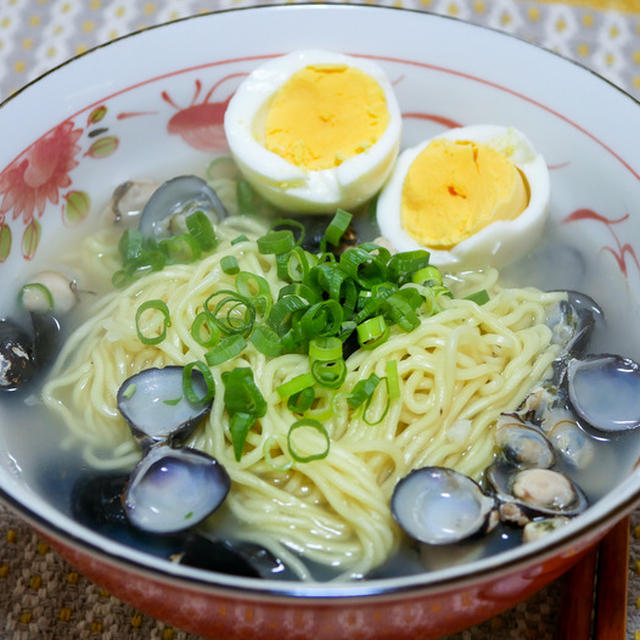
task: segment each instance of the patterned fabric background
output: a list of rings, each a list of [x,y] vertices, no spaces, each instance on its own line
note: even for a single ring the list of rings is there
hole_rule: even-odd
[[[197,640],[196,637],[143,615],[77,574],[72,567],[58,557],[32,530],[0,505],[0,640],[33,640],[79,638],[177,640]],[[515,0],[379,0],[371,3],[426,10],[489,26],[529,39],[589,66],[636,97],[640,99],[640,0],[568,0],[564,2]],[[127,0],[0,0],[0,101],[57,64],[96,45],[147,26],[202,12],[256,4],[245,0],[162,0],[131,2]],[[449,640],[551,640],[561,611],[562,580],[505,614],[450,638]],[[628,639],[640,640],[640,538],[633,536],[629,564]],[[640,512],[632,520],[633,532],[640,532]]]

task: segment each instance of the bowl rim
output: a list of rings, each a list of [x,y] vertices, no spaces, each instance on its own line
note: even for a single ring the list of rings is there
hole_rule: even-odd
[[[548,544],[531,543],[513,558],[500,562],[486,562],[472,574],[462,571],[468,564],[460,565],[454,575],[439,576],[443,571],[423,572],[415,575],[367,580],[359,582],[321,583],[295,583],[233,576],[188,567],[185,573],[171,572],[147,562],[104,548],[53,522],[11,495],[0,485],[0,501],[38,531],[56,540],[63,546],[79,550],[108,564],[163,582],[172,582],[191,589],[239,595],[245,599],[274,600],[295,598],[328,601],[352,598],[360,602],[363,598],[404,596],[456,590],[468,583],[487,583],[501,575],[524,571],[566,551],[572,556],[571,544],[591,536],[596,540],[640,503],[640,481],[636,489],[620,503],[608,508],[602,515],[581,525],[570,535],[553,535]],[[509,38],[569,63],[590,74],[640,107],[640,100],[624,89],[585,64],[515,34],[505,32],[497,28],[426,10],[393,6],[343,2],[304,2],[293,4],[281,1],[275,3],[228,8],[190,15],[145,27],[99,44],[64,61],[39,75],[0,102],[0,110],[30,87],[61,68],[111,45],[147,32],[195,19],[209,19],[212,15],[243,12],[314,11],[330,9],[380,13],[386,11],[417,14],[437,21],[444,20],[464,24],[473,29],[490,32],[501,38]],[[640,181],[640,175],[611,149],[580,126],[571,123],[610,152]],[[135,551],[121,543],[113,543],[118,547]],[[78,524],[78,531],[91,530]],[[158,559],[150,554],[142,553],[143,557]],[[96,534],[112,543],[109,538]]]

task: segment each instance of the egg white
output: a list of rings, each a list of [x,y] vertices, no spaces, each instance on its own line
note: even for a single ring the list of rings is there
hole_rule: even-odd
[[[428,144],[437,139],[468,141],[484,144],[502,153],[525,175],[530,191],[530,198],[527,206],[516,219],[495,221],[459,243],[449,250],[428,249],[431,255],[430,262],[438,267],[457,270],[491,266],[498,267],[513,261],[529,252],[538,242],[544,230],[550,196],[550,184],[548,170],[544,160],[525,135],[516,129],[493,125],[476,125],[451,129],[402,152],[399,157],[392,175],[379,196],[377,206],[377,220],[382,236],[386,238],[395,250],[402,251],[424,248],[401,227],[401,216],[402,190],[407,173],[413,161]]]
[[[382,69],[370,61],[321,50],[302,50],[273,60],[254,70],[241,84],[232,98],[225,114],[224,127],[230,149],[242,173],[256,191],[273,204],[284,209],[310,213],[332,213],[338,207],[349,209],[357,206],[372,197],[389,177],[398,154],[401,130],[401,116],[399,107],[391,86]],[[368,149],[346,160],[338,167],[322,170],[309,170],[295,165],[267,149],[256,140],[252,131],[254,120],[267,101],[298,71],[310,65],[325,63],[345,64],[360,70],[378,82],[385,95],[389,117],[388,127],[378,141]]]

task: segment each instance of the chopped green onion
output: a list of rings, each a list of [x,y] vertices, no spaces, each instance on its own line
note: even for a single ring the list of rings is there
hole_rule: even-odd
[[[314,377],[309,373],[299,375],[284,383],[275,388],[281,398],[284,399],[289,397],[309,387],[312,387],[314,383]]]
[[[173,262],[190,264],[200,258],[202,249],[196,238],[190,234],[183,234],[164,239],[160,244],[161,248],[166,249],[169,259]]]
[[[390,329],[382,315],[378,315],[368,319],[358,325],[356,329],[360,346],[364,349],[373,349],[386,341],[390,333]]]
[[[464,297],[464,299],[473,301],[478,305],[483,305],[485,304],[490,300],[488,292],[484,289],[483,289]]]
[[[252,370],[247,367],[238,367],[230,371],[222,373],[222,379],[225,385],[225,393],[224,397],[225,407],[230,413],[245,412],[253,414],[257,417],[261,417],[265,415],[267,408],[267,404],[262,395],[254,380]]]
[[[224,335],[240,334],[246,337],[251,333],[255,321],[256,313],[256,308],[247,298],[231,290],[223,289],[212,294],[205,300],[204,305],[205,310],[210,314],[220,330]],[[210,309],[209,304],[211,300],[218,296],[223,296],[216,304],[214,308]]]
[[[342,357],[342,341],[336,337],[324,337],[311,340],[309,343],[309,348],[308,352],[310,360],[332,361]]]
[[[293,315],[297,312],[309,307],[308,303],[297,295],[288,295],[283,297],[272,305],[268,320],[269,325],[281,336],[290,329]]]
[[[123,393],[123,397],[127,399],[130,399],[135,393],[137,389],[137,385],[134,383],[130,383],[127,387]]]
[[[138,260],[143,255],[143,235],[138,229],[126,229],[123,233],[118,244],[118,250],[122,259],[123,264]]]
[[[391,396],[389,389],[389,383],[388,378],[381,378],[384,380],[386,389],[386,398],[384,408],[379,417],[375,420],[370,420],[367,415],[369,411],[371,403],[374,397],[375,389],[371,396],[367,399],[365,404],[362,416],[365,423],[371,426],[377,425],[384,419],[388,412],[390,406]]]
[[[171,322],[169,310],[165,302],[158,299],[144,301],[138,308],[136,313],[135,320],[137,334],[139,341],[146,345],[155,345],[160,343],[166,338],[167,328],[171,326]],[[163,328],[158,336],[148,336],[144,335],[140,327],[140,321],[143,314],[149,310],[155,310],[160,312],[163,316]]]
[[[286,285],[279,290],[278,295],[278,300],[288,295],[294,295],[299,297],[306,301],[309,305],[313,304],[321,299],[321,295],[308,285],[298,282]]]
[[[220,262],[221,268],[224,273],[230,275],[234,275],[238,274],[240,270],[238,262],[235,256],[228,255],[223,257]]]
[[[254,194],[253,190],[247,181],[240,179],[236,184],[236,192],[239,214],[253,216],[256,214],[256,207],[254,199]]]
[[[408,300],[398,292],[393,294],[384,300],[385,315],[395,324],[396,323],[406,332],[410,332],[419,326],[420,322],[415,310]]]
[[[368,400],[370,399],[381,379],[373,372],[368,378],[357,382],[347,400],[347,402],[352,409],[356,409]]]
[[[239,293],[246,298],[250,299],[257,296],[262,296],[271,298],[271,289],[266,279],[259,275],[246,271],[241,271],[237,273],[236,282],[236,287]]]
[[[311,366],[311,372],[317,384],[323,387],[331,389],[337,389],[341,387],[346,377],[347,368],[345,361],[342,358],[333,360],[313,360]]]
[[[211,372],[205,363],[201,361],[194,361],[184,366],[183,370],[182,381],[183,391],[184,395],[189,402],[193,404],[202,404],[212,400],[215,394],[215,383]],[[193,387],[193,377],[192,373],[194,368],[198,370],[202,375],[206,386],[205,394],[200,398]]]
[[[190,330],[191,335],[198,344],[206,348],[210,348],[216,345],[220,339],[220,331],[213,317],[210,313],[203,311],[196,316]]]
[[[303,418],[291,424],[287,436],[287,443],[290,455],[297,463],[305,463],[326,458],[330,449],[330,437],[325,427],[317,420],[310,418]],[[306,456],[300,455],[294,446],[293,439],[293,434],[296,430],[307,427],[317,431],[323,436],[326,441],[326,445],[325,449],[317,453]]]
[[[22,306],[30,311],[43,312],[53,311],[54,305],[54,299],[50,289],[43,284],[38,282],[24,284],[19,293],[19,300]]]
[[[205,360],[209,366],[216,366],[238,355],[244,350],[247,345],[245,338],[242,335],[236,334],[224,338],[212,349],[205,354]]]
[[[294,282],[302,282],[308,279],[308,275],[311,267],[310,260],[313,256],[300,247],[296,246],[286,254],[282,254],[278,256],[278,261],[279,277],[285,281]]]
[[[299,231],[299,235],[295,240],[295,245],[300,246],[305,236],[305,227],[303,223],[298,220],[290,218],[278,218],[271,223],[270,230],[277,231],[283,228],[292,228]]]
[[[412,282],[418,284],[422,284],[426,286],[441,285],[443,281],[441,272],[437,267],[430,265],[414,272],[411,277]]]
[[[250,240],[249,239],[246,235],[242,234],[231,240],[230,244],[233,245],[238,244],[242,242],[247,242]]]
[[[250,337],[250,341],[258,351],[269,357],[276,357],[282,354],[283,348],[282,342],[280,336],[272,329],[265,325],[258,325],[254,330]]]
[[[170,406],[174,406],[178,404],[182,399],[183,395],[179,397],[174,399],[171,399],[163,400],[163,403]]]
[[[267,408],[267,403],[255,383],[251,369],[247,367],[238,367],[230,371],[222,373],[222,378],[225,388],[224,398],[225,408],[230,416],[229,427],[236,460],[240,461],[249,430],[255,423],[257,419],[265,415]]]
[[[351,223],[352,218],[352,214],[342,209],[338,208],[333,218],[329,224],[324,234],[327,241],[334,246],[338,246],[342,237]]]
[[[388,265],[390,279],[399,284],[410,280],[413,274],[418,271],[427,267],[429,263],[430,253],[425,250],[416,250],[412,251],[407,251],[395,254],[390,259]]]
[[[316,396],[314,386],[309,386],[290,396],[287,403],[287,407],[293,412],[301,414],[311,408]]]
[[[340,267],[345,273],[353,278],[360,286],[370,289],[375,285],[385,282],[387,277],[387,268],[385,262],[360,246],[347,249],[341,254],[339,262]]]
[[[280,449],[280,444],[277,436],[271,435],[265,441],[263,447],[263,453],[265,461],[274,471],[279,471],[283,472],[289,470],[293,465],[293,461],[286,458],[286,462],[280,465],[276,464],[271,453],[272,448],[277,445]]]
[[[189,232],[203,251],[209,251],[215,248],[218,241],[212,223],[206,214],[202,211],[198,210],[186,217],[186,225]]]
[[[115,272],[112,277],[112,283],[115,288],[122,288],[131,283],[133,280],[130,275],[128,275],[124,269],[122,269]]]
[[[386,362],[386,374],[389,397],[390,401],[394,400],[400,397],[400,381],[398,371],[398,365],[396,360],[390,360]]]
[[[293,234],[288,228],[276,231],[270,231],[262,237],[258,238],[257,243],[258,249],[261,254],[284,254],[291,250],[295,245],[295,239]]]
[[[309,339],[314,336],[323,337],[333,336],[339,332],[343,318],[343,311],[341,306],[336,300],[328,300],[314,304],[308,308],[299,320],[303,332]]]

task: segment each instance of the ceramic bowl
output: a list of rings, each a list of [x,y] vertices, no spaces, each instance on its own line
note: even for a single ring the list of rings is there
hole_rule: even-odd
[[[199,16],[137,33],[86,53],[27,86],[0,106],[0,310],[12,306],[14,286],[54,256],[56,247],[85,235],[116,185],[130,178],[152,177],[161,179],[205,165],[212,154],[226,150],[222,115],[241,78],[261,62],[298,48],[324,48],[376,60],[392,80],[403,114],[403,147],[457,125],[488,123],[512,125],[524,131],[547,160],[551,176],[550,233],[555,240],[580,250],[581,261],[566,260],[566,279],[588,292],[606,286],[611,348],[637,358],[640,354],[640,332],[628,320],[637,317],[640,288],[640,159],[637,140],[640,123],[640,106],[629,96],[581,66],[521,40],[488,29],[425,13],[377,7],[315,4],[244,9]],[[314,639],[359,638],[431,638],[466,627],[514,605],[562,574],[640,500],[640,473],[631,470],[639,452],[631,447],[627,466],[619,472],[619,485],[568,526],[537,542],[466,564],[412,576],[338,584],[286,584],[215,574],[163,561],[106,538],[73,522],[37,481],[41,461],[34,445],[47,424],[17,428],[9,417],[9,400],[0,398],[0,484],[2,499],[51,541],[61,554],[90,578],[144,612],[210,638]],[[58,452],[52,448],[47,458],[55,462]]]

